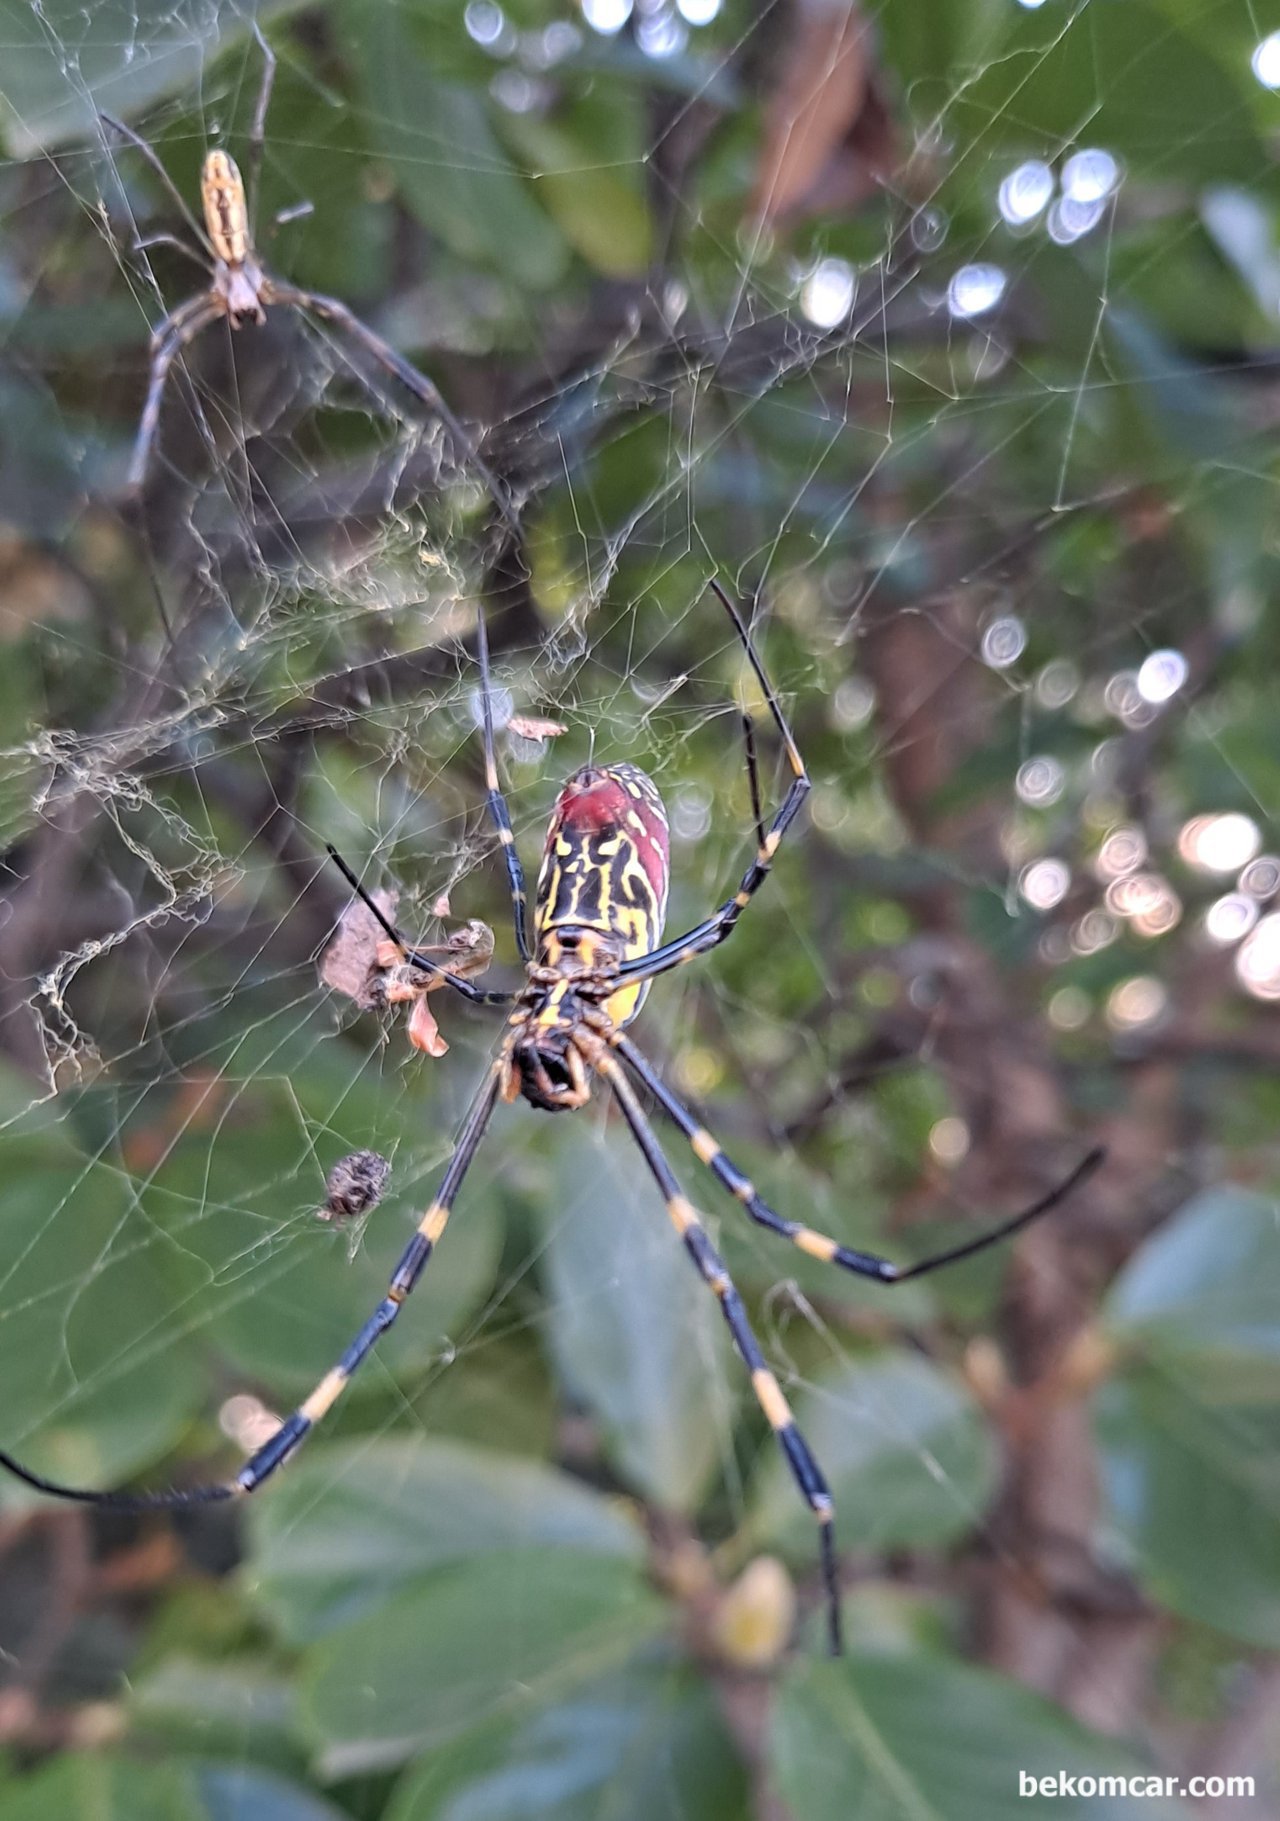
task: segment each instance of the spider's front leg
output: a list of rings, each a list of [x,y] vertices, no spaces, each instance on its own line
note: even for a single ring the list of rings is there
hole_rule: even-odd
[[[714,576],[708,584],[730,618],[736,634],[762,692],[780,738],[793,778],[768,830],[762,833],[753,737],[747,726],[747,764],[757,836],[757,853],[744,872],[736,893],[705,919],[678,937],[665,942],[647,954],[624,961],[618,969],[618,981],[643,981],[690,961],[719,945],[731,935],[741,915],[770,874],[773,861],[787,831],[801,809],[811,788],[811,781],[789,723],[739,610]]]
[[[151,338],[151,363],[148,390],[135,441],[127,477],[127,487],[130,493],[140,493],[146,475],[158,427],[163,394],[173,361],[188,344],[223,313],[222,300],[211,292],[202,294],[177,307],[158,327]]]

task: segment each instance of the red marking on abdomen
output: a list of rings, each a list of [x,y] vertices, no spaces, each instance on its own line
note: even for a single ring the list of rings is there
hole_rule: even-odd
[[[580,774],[571,779],[560,794],[553,817],[552,830],[561,827],[581,834],[603,833],[615,828],[625,827],[627,811],[634,806],[634,802],[622,785],[608,773],[597,773],[586,785],[579,782]]]
[[[637,904],[633,887],[626,885],[627,869],[638,858],[654,901],[646,907],[650,945],[657,942],[665,910],[669,873],[669,840],[665,811],[653,782],[636,767],[623,761],[614,767],[584,767],[563,786],[549,826],[539,890],[540,906],[549,895],[557,900],[548,913],[559,921],[566,921],[554,883],[561,861],[576,881],[570,896],[577,916],[590,915],[583,908],[602,897],[585,879],[589,867],[607,871],[618,907]],[[576,857],[563,850],[577,849]]]
[[[643,867],[660,905],[665,907],[669,875],[669,836],[665,817],[644,802],[629,800],[628,808],[638,816],[643,824],[643,832],[628,825],[627,832],[635,847]]]

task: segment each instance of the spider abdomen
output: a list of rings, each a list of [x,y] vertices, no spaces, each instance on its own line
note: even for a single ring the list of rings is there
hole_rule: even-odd
[[[669,875],[669,829],[664,807],[654,783],[635,765],[620,763],[606,767],[586,766],[573,775],[563,787],[551,819],[538,880],[535,919],[541,963],[560,967],[568,949],[586,950],[582,964],[590,966],[593,931],[608,939],[603,958],[615,963],[649,954],[659,943],[665,916]],[[623,1026],[637,1014],[647,991],[647,983],[621,988],[603,1007],[616,1025]]]
[[[230,268],[244,265],[252,252],[244,185],[236,162],[225,151],[213,150],[206,155],[201,174],[201,193],[207,231],[215,256]]]

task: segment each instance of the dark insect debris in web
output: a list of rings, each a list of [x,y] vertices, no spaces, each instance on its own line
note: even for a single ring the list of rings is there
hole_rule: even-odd
[[[330,1171],[326,1181],[326,1200],[317,1211],[317,1218],[331,1223],[343,1223],[369,1213],[380,1202],[391,1173],[391,1164],[386,1158],[370,1150],[361,1150],[341,1158]]]

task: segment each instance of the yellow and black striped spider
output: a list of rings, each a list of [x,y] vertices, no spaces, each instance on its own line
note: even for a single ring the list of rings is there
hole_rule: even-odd
[[[444,424],[457,450],[476,472],[512,528],[517,528],[509,499],[433,383],[337,299],[289,285],[272,276],[261,263],[254,246],[253,221],[264,142],[266,118],[276,69],[276,58],[255,25],[254,33],[264,58],[263,76],[249,136],[249,192],[233,158],[220,148],[205,156],[201,170],[202,229],[151,146],[128,126],[106,114],[101,119],[145,156],[196,239],[195,248],[173,235],[154,236],[144,244],[169,243],[212,271],[209,287],[170,310],[151,335],[149,385],[128,471],[128,488],[136,493],[145,479],[158,427],[164,390],[175,358],[206,328],[221,318],[235,331],[250,323],[263,325],[268,307],[289,307],[313,314],[347,337]]]
[[[288,1459],[331,1407],[414,1289],[439,1242],[498,1100],[520,1097],[550,1112],[583,1107],[598,1075],[616,1100],[694,1265],[719,1303],[762,1409],[819,1527],[831,1651],[842,1650],[832,1495],[752,1331],[743,1302],[690,1200],[684,1195],[632,1084],[639,1082],[688,1141],[697,1159],[758,1223],[813,1257],[886,1284],[902,1283],[985,1250],[1053,1207],[1102,1160],[1093,1150],[1067,1179],[1030,1207],[978,1236],[907,1267],[848,1247],[776,1212],[664,1082],[626,1033],[654,977],[704,954],[729,937],[764,880],[811,786],[799,750],[742,617],[719,583],[711,581],[762,690],[792,775],[788,790],[767,831],[763,828],[754,745],[748,737],[746,755],[758,848],[733,895],[679,938],[661,941],[669,872],[668,827],[661,799],[652,781],[632,764],[587,765],[562,787],[549,826],[534,902],[535,949],[528,941],[523,873],[496,768],[487,638],[482,614],[477,625],[487,803],[506,860],[516,940],[525,969],[525,983],[515,992],[485,992],[412,947],[332,848],[328,851],[357,895],[410,965],[442,980],[472,1003],[511,1007],[506,1029],[467,1114],[441,1185],[391,1275],[386,1295],[331,1370],[231,1481],[149,1494],[106,1493],[54,1484],[0,1451],[0,1465],[43,1493],[96,1505],[133,1510],[186,1507],[251,1493]]]

